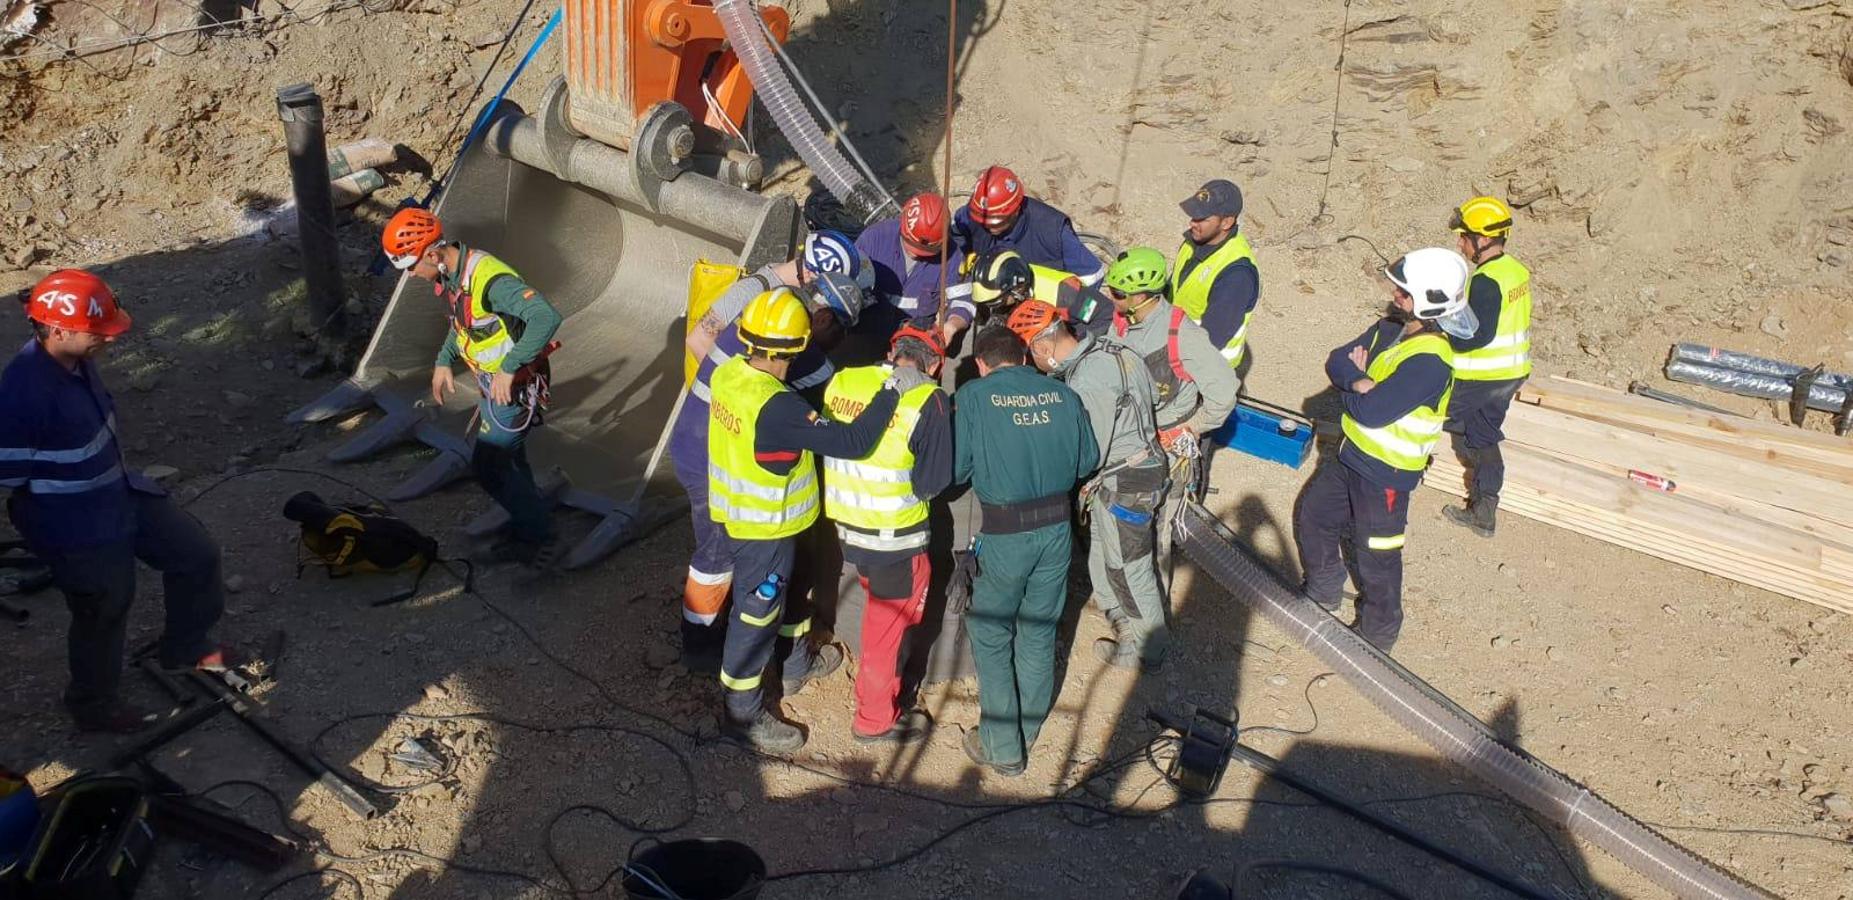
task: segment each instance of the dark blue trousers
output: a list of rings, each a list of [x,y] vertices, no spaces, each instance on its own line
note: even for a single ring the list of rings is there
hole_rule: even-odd
[[[1472,497],[1496,499],[1502,489],[1505,471],[1500,445],[1504,438],[1502,427],[1514,397],[1526,379],[1521,378],[1501,381],[1478,381],[1456,380],[1450,402],[1446,430],[1459,436],[1456,446],[1457,453],[1470,471]]]
[[[1408,492],[1375,485],[1350,468],[1333,459],[1321,464],[1302,491],[1297,510],[1295,530],[1307,596],[1329,607],[1336,607],[1341,599],[1346,573],[1341,550],[1348,535],[1359,582],[1356,629],[1368,640],[1383,649],[1395,643],[1403,621],[1401,597],[1403,574],[1402,556],[1408,513]]]

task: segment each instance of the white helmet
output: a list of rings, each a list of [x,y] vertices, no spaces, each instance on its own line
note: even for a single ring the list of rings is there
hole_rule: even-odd
[[[1414,250],[1384,269],[1385,276],[1414,299],[1414,317],[1425,321],[1443,319],[1466,308],[1468,299],[1465,290],[1470,270],[1466,260],[1454,250],[1436,247]]]

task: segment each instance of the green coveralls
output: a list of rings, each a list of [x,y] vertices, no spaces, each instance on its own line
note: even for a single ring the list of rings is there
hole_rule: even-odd
[[[966,623],[978,672],[981,716],[979,731],[987,755],[994,764],[1009,766],[1024,762],[1053,704],[1057,628],[1065,603],[1065,585],[1071,556],[1072,530],[1065,506],[1059,521],[1024,532],[979,535],[978,570]],[[979,499],[988,506],[1008,506],[1056,496],[1066,497],[1075,484],[1098,466],[1098,447],[1082,403],[1074,391],[1026,366],[1010,366],[963,385],[955,395],[955,482],[970,482]]]

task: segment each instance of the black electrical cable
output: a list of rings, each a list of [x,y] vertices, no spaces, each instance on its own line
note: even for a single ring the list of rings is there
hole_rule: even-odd
[[[320,478],[354,491],[383,506],[388,506],[386,501],[367,489],[352,482],[324,472],[311,469],[277,465],[266,465],[228,474],[220,477],[180,504],[183,509],[189,507],[217,489],[227,483],[266,473],[282,473],[306,475]]]
[[[521,28],[534,5],[535,0],[526,0],[478,80],[470,96],[461,106],[457,117],[453,122],[439,146],[446,147],[450,146],[462,125],[470,116],[475,103],[482,94],[490,77]],[[466,148],[460,148],[457,157],[452,160],[436,183],[440,188],[446,185],[460,162],[462,153]]]
[[[1311,690],[1329,676],[1337,673],[1325,672],[1308,680],[1303,689],[1303,699],[1310,712],[1312,720],[1311,724],[1303,729],[1297,729],[1268,725],[1243,726],[1238,729],[1238,735],[1246,735],[1257,732],[1267,732],[1295,736],[1307,736],[1315,732],[1321,723],[1316,705],[1311,698]]]
[[[904,864],[968,828],[1023,810],[1056,808],[1070,824],[1090,828],[1109,821],[1150,818],[1181,806],[1229,803],[1315,809],[1335,809],[1324,804],[1245,798],[1183,799],[1146,813],[1066,799],[1067,794],[1079,788],[1098,798],[1087,786],[1093,781],[1136,762],[1140,754],[1169,782],[1154,753],[1166,739],[1161,736],[1102,766],[1051,799],[1012,803],[956,801],[877,782],[870,782],[693,733],[666,718],[620,701],[604,683],[560,658],[522,622],[471,587],[465,591],[511,625],[551,664],[587,684],[615,709],[655,723],[698,746],[722,742],[769,761],[850,786],[871,788],[948,808],[983,811],[897,858],[863,867],[801,870],[770,876],[768,880],[873,872]],[[654,831],[638,827],[605,808],[579,804],[556,813],[545,833],[548,859],[567,886],[563,889],[522,873],[469,866],[409,848],[391,848],[361,857],[345,857],[318,850],[319,855],[347,862],[364,862],[395,855],[408,856],[468,873],[520,879],[546,891],[574,895],[599,891],[626,867],[621,864],[590,890],[575,887],[552,850],[552,831],[569,813],[584,812],[600,814],[628,828],[648,834],[676,830],[693,818],[692,808],[682,822]],[[359,714],[341,719],[324,728],[311,743],[311,752],[322,758],[314,746],[335,727],[363,718],[393,717],[417,720],[475,719],[545,733],[597,730],[629,734],[653,741],[674,754],[693,792],[693,772],[685,752],[652,734],[616,725],[539,726],[485,714],[470,713],[432,716],[396,712]],[[229,481],[270,472],[308,475],[332,481],[384,505],[385,501],[361,486],[321,471],[284,466],[264,466],[220,477],[181,505],[189,506]],[[1853,846],[1853,841],[1776,829],[1747,829],[1655,825],[1669,829],[1789,837]],[[1265,731],[1297,736],[1313,734],[1321,721],[1310,691],[1328,672],[1309,679],[1302,693],[1313,721],[1305,730],[1256,725],[1239,729],[1242,734]],[[1504,796],[1468,791],[1451,792],[1364,801],[1360,806],[1419,802],[1461,795],[1491,800],[1526,811]],[[1588,888],[1545,827],[1525,813],[1525,820],[1544,837],[1562,864],[1587,894]],[[368,785],[383,793],[401,793],[444,780],[445,774],[413,786]],[[265,791],[283,812],[282,799],[260,784],[241,782]],[[1069,818],[1070,810],[1080,810],[1080,818]],[[214,788],[240,783],[227,781]],[[1352,873],[1334,870],[1341,877]]]
[[[1323,874],[1366,885],[1396,900],[1412,900],[1408,896],[1383,881],[1362,872],[1333,866],[1287,859],[1266,858],[1249,861],[1236,869],[1233,888],[1237,896],[1247,897],[1252,895],[1243,889],[1252,873],[1264,870],[1273,870]]]
[[[258,896],[257,900],[266,900],[287,886],[309,878],[334,877],[341,883],[353,889],[355,898],[365,900],[365,891],[359,880],[351,874],[339,869],[324,868],[308,870],[282,880],[271,886]],[[333,897],[333,893],[324,896]]]

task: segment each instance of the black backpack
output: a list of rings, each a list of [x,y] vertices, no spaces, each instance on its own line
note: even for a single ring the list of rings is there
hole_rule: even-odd
[[[380,606],[412,599],[427,571],[440,560],[438,542],[377,504],[330,505],[313,492],[305,491],[290,497],[284,508],[284,517],[301,524],[301,541],[298,559],[298,577],[310,564],[325,567],[332,578],[361,573],[417,572],[411,587],[372,605]],[[471,589],[469,574],[465,574],[465,590]]]

